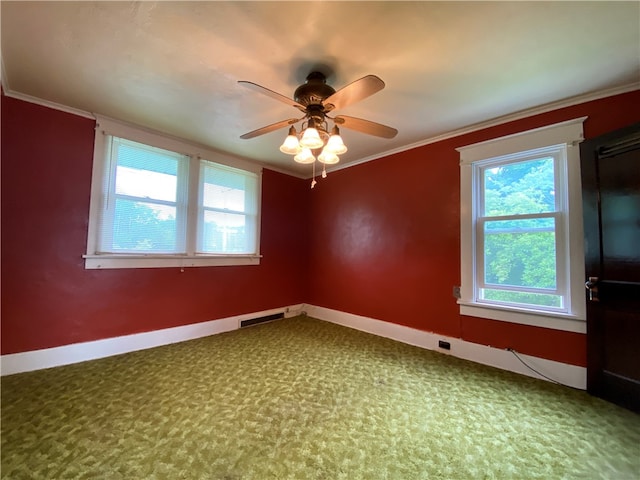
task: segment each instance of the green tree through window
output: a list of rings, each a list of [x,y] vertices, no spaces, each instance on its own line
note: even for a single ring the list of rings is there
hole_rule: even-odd
[[[176,223],[175,216],[168,216],[161,214],[158,210],[139,202],[118,199],[115,205],[113,244],[115,250],[136,251],[176,250]]]
[[[484,241],[484,287],[482,294],[484,299],[544,306],[560,307],[561,296],[543,292],[543,290],[555,290],[557,281],[555,219],[553,214],[556,210],[554,161],[552,157],[488,167],[482,169],[484,185],[483,237]],[[511,287],[542,291],[534,292],[512,291]],[[543,214],[530,218],[516,218],[532,214]]]

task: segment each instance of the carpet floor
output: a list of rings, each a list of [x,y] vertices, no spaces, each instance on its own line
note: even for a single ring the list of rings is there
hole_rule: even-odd
[[[307,317],[296,317],[191,341],[73,365],[2,377],[1,474],[2,479],[209,479],[219,480],[278,479],[370,479],[636,479],[640,477],[640,416],[576,390],[457,359]]]

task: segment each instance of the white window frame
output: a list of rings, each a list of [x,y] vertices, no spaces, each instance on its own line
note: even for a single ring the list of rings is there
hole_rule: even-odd
[[[564,122],[455,149],[460,153],[461,251],[461,265],[460,314],[483,318],[581,333],[586,333],[586,305],[584,291],[584,251],[579,143],[584,140],[583,123],[587,116]],[[483,167],[493,164],[503,164],[515,161],[525,161],[533,156],[538,158],[545,153],[554,155],[556,183],[563,182],[567,189],[558,201],[558,214],[554,215],[556,225],[557,279],[557,291],[565,297],[565,309],[551,309],[484,302],[478,298],[477,291],[481,287],[483,254],[478,249],[483,248],[478,230],[481,226],[478,221],[482,186],[481,172]]]
[[[217,152],[204,147],[153,131],[97,115],[96,132],[95,136],[87,247],[85,256],[85,269],[154,268],[247,265],[260,265],[260,235],[262,166]],[[109,185],[109,170],[110,162],[107,144],[109,135],[182,154],[188,157],[188,186],[186,190],[188,198],[186,254],[154,254],[99,253],[99,233],[100,218]],[[205,161],[250,172],[256,175],[256,241],[255,252],[247,254],[218,254],[198,253],[196,247],[196,238],[198,226],[199,189],[200,161]]]

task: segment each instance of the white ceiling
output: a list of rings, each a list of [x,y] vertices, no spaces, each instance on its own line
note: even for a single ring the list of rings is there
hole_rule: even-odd
[[[8,94],[26,95],[148,127],[242,157],[252,159],[297,175],[307,176],[311,167],[298,165],[277,149],[288,131],[284,129],[249,140],[240,140],[239,135],[277,121],[300,116],[296,109],[236,84],[238,80],[249,80],[289,97],[312,70],[319,69],[328,75],[328,83],[337,89],[369,73],[385,80],[386,89],[337,113],[363,118],[397,128],[400,132],[392,141],[342,129],[342,135],[350,150],[341,157],[341,165],[373,158],[482,122],[554,102],[596,92],[640,88],[640,2],[122,2],[1,2],[3,87]]]

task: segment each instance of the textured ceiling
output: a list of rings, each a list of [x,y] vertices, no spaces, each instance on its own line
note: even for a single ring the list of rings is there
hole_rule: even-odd
[[[328,83],[337,89],[365,75],[374,73],[385,81],[386,89],[337,113],[368,119],[397,128],[400,133],[391,141],[343,129],[343,137],[350,150],[342,156],[341,165],[362,161],[482,122],[576,96],[609,90],[640,88],[640,2],[179,2],[1,2],[3,87],[8,94],[25,95],[138,124],[305,177],[311,167],[298,165],[277,149],[287,132],[286,128],[251,140],[240,140],[239,135],[277,121],[299,116],[298,110],[236,84],[238,80],[249,80],[289,97],[313,69],[328,73]]]

